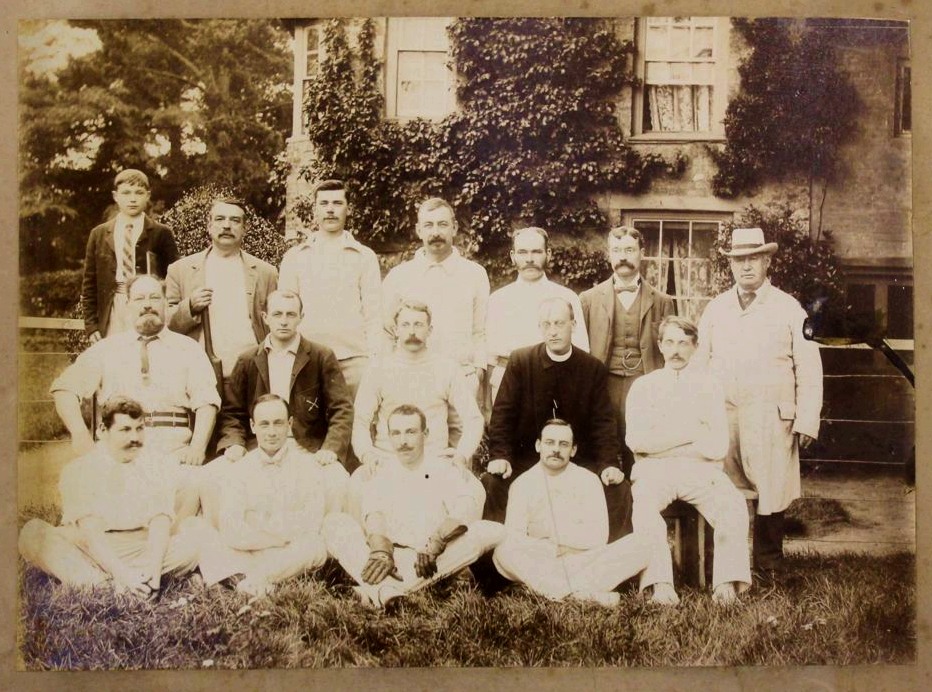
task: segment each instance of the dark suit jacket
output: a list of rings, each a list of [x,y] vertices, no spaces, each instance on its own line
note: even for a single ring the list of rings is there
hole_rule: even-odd
[[[543,343],[518,349],[511,353],[492,412],[489,427],[489,459],[503,458],[510,462],[516,475],[536,463],[539,458],[535,445],[544,423],[553,416],[555,399],[557,406],[556,414],[571,424],[577,446],[576,463],[598,474],[610,466],[616,466],[619,447],[617,425],[607,389],[608,371],[604,364],[586,352],[574,347],[568,362],[556,363],[547,356]]]
[[[90,336],[95,330],[105,334],[108,326],[113,297],[116,289],[116,261],[114,245],[114,233],[116,218],[93,228],[87,241],[82,290],[82,310],[86,333]],[[143,229],[137,242],[136,273],[147,273],[147,252],[153,252],[157,263],[152,272],[161,278],[165,277],[168,266],[178,258],[178,251],[170,229],[146,216],[143,223]]]
[[[611,277],[579,295],[590,343],[590,353],[601,360],[605,365],[609,365],[612,350],[614,305],[616,298]],[[674,313],[674,303],[671,297],[655,289],[642,279],[641,288],[640,322],[639,339],[645,374],[663,366],[663,358],[658,345],[658,327],[663,318]]]
[[[189,298],[195,290],[204,286],[205,278],[204,265],[209,249],[182,258],[168,267],[166,283],[166,292],[168,303],[173,309],[169,321],[169,329],[199,340],[201,332],[201,316],[191,312]],[[260,315],[264,309],[267,296],[277,288],[278,272],[272,265],[246,252],[241,252],[246,269],[246,291],[250,318],[257,342],[261,342],[269,332]]]
[[[353,412],[350,395],[337,359],[331,349],[301,338],[291,374],[289,405],[295,440],[303,447],[313,452],[322,448],[334,451],[344,463],[352,432]],[[261,396],[270,392],[268,360],[264,346],[260,344],[240,355],[232,373],[226,399],[219,415],[220,439],[217,445],[218,453],[235,444],[247,446],[247,441],[254,442],[249,423],[250,413],[253,402]]]

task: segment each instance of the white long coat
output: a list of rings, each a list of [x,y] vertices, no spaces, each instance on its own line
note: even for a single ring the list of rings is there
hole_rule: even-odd
[[[766,515],[784,510],[800,493],[799,450],[795,432],[818,438],[823,389],[821,360],[817,344],[804,338],[801,330],[806,314],[796,299],[765,281],[747,310],[741,310],[736,287],[719,295],[708,304],[699,322],[699,345],[693,359],[698,365],[707,364],[724,386],[729,424],[729,451],[725,461],[725,470],[739,488],[753,488],[759,493],[758,514]]]

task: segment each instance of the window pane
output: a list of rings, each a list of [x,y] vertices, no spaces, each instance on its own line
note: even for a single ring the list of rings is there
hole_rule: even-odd
[[[711,257],[712,251],[712,246],[719,227],[718,223],[699,222],[693,223],[691,242],[691,257],[702,259],[707,259]]]
[[[887,290],[887,300],[888,310],[886,334],[888,338],[903,339],[913,339],[913,286],[895,285],[888,285]]]
[[[643,253],[645,257],[657,257],[659,244],[660,232],[660,221],[655,221],[635,220],[632,225],[642,233]]]
[[[449,107],[449,72],[446,67],[447,54],[439,52],[411,51],[398,51],[398,82],[396,111],[398,117],[417,117],[440,118],[447,114]]]
[[[711,28],[696,28],[693,32],[693,48],[691,57],[698,58],[709,58],[713,57],[713,46],[714,30]]]
[[[648,59],[665,59],[668,55],[668,30],[665,25],[659,26],[652,26],[648,25],[645,50],[645,57]]]
[[[689,223],[684,221],[664,221],[663,255],[669,257],[689,257]]]
[[[646,66],[645,81],[650,84],[666,84],[670,82],[670,64],[663,62],[659,63],[655,62],[648,62]]]
[[[671,46],[670,55],[671,59],[680,60],[690,58],[690,41],[691,31],[689,27],[673,27],[671,37]]]
[[[710,295],[712,291],[711,284],[711,272],[712,270],[711,261],[707,259],[690,260],[689,295],[706,297]]]
[[[655,288],[660,288],[660,268],[658,260],[645,260],[642,265],[642,279]]]

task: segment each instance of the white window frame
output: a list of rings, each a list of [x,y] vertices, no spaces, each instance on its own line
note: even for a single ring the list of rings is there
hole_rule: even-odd
[[[443,53],[447,61],[449,57],[449,42],[445,28],[454,21],[454,17],[390,17],[387,22],[386,31],[386,77],[385,81],[386,99],[386,118],[405,121],[420,117],[430,120],[439,120],[453,112],[456,106],[455,97],[455,75],[451,69],[447,66],[447,90],[445,107],[442,115],[412,114],[398,115],[399,55],[403,52]],[[404,34],[413,28],[415,22],[435,22],[443,27],[443,32],[433,35],[428,32],[422,36],[423,41],[409,42]]]
[[[305,137],[307,133],[304,123],[303,103],[306,86],[310,78],[308,74],[308,50],[309,42],[308,37],[313,34],[317,36],[317,53],[318,67],[325,54],[325,50],[323,38],[323,22],[319,20],[295,27],[294,44],[293,112],[293,122],[292,137]]]
[[[693,224],[716,224],[719,230],[722,224],[733,219],[733,214],[726,212],[706,212],[690,211],[678,212],[642,211],[638,210],[623,214],[623,224],[637,228],[641,222],[660,223],[660,231],[658,239],[658,250],[663,247],[663,225],[670,223],[689,223],[688,243],[690,250],[687,259],[714,259],[710,257],[706,258],[692,255],[693,235]],[[670,294],[674,299],[678,315],[687,315],[684,309],[687,302],[699,302],[700,308],[693,317],[696,321],[710,300],[714,297],[714,293],[707,295],[699,293],[694,294],[688,281],[685,293]],[[661,261],[662,257],[658,255],[648,255],[646,238],[642,263]],[[662,292],[666,292],[666,286],[653,286]]]
[[[712,127],[707,131],[681,132],[644,131],[644,120],[643,113],[646,96],[646,47],[648,22],[673,18],[669,17],[652,17],[637,19],[636,45],[637,49],[635,64],[636,75],[641,80],[641,86],[633,90],[632,107],[632,139],[636,141],[721,141],[725,140],[724,121],[728,96],[729,46],[730,19],[726,17],[703,17],[699,19],[713,21],[713,60],[713,79],[712,83],[713,93],[710,118]],[[684,62],[696,62],[695,58]]]

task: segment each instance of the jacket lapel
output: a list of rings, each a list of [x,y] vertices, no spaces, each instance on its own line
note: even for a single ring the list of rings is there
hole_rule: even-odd
[[[654,290],[642,277],[641,284],[641,298],[640,307],[639,322],[643,322],[645,318],[652,308],[654,299]]]
[[[305,366],[310,361],[310,344],[302,337],[300,340],[298,350],[294,361],[289,384],[289,394],[290,398],[298,375]]]
[[[264,392],[270,392],[270,382],[267,353],[263,345],[261,343],[258,347],[257,354],[255,360],[258,373],[264,385]]]
[[[191,256],[192,260],[190,267],[191,271],[191,292],[199,288],[204,287],[205,283],[205,274],[204,267],[207,255],[210,251],[209,249]]]
[[[116,221],[116,217],[115,217],[109,221],[105,230],[104,237],[104,242],[109,251],[110,255],[115,258],[115,244],[114,237]]]
[[[255,295],[256,287],[258,279],[258,271],[256,258],[243,251],[242,256],[244,265],[245,275],[245,283],[247,299],[247,304],[252,305],[252,300]]]

